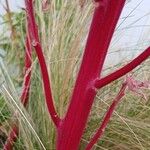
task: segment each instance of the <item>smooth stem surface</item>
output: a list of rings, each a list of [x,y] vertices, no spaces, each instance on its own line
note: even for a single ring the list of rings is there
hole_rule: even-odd
[[[98,78],[101,73],[102,68],[112,36],[122,10],[125,3],[125,0],[106,0],[99,2],[99,6],[95,8],[95,10],[90,30],[86,45],[82,62],[78,75],[74,89],[69,107],[67,113],[65,117],[61,122],[60,126],[58,130],[57,143],[57,150],[77,150],[79,146],[79,143],[85,127],[96,93],[93,82],[94,82],[96,78]]]
[[[150,48],[149,46],[146,50],[133,60],[129,63],[120,69],[103,78],[99,79],[98,78],[95,82],[95,88],[98,88],[99,89],[110,83],[115,80],[123,76],[129,72],[131,71],[138,66],[150,56]]]
[[[43,78],[43,82],[45,91],[45,97],[47,101],[45,102],[47,102],[47,106],[53,121],[56,126],[57,127],[58,127],[60,120],[55,110],[54,105],[53,105],[51,100],[52,98],[50,92],[49,94],[50,90],[50,84],[47,83],[49,83],[49,79],[48,72],[46,68],[47,67],[45,61],[42,51],[42,49],[40,43],[36,42],[38,43],[34,43],[34,47],[36,51],[39,61],[40,65]]]
[[[31,63],[32,65],[31,55],[32,51],[28,36],[28,34],[26,38],[25,51],[25,70],[24,77],[23,88],[20,99],[25,108],[27,104],[29,99],[30,82],[31,76]],[[19,127],[18,127],[15,122],[10,132],[10,134],[9,134],[5,144],[3,148],[3,150],[11,150],[13,149],[13,145],[14,143],[17,139],[19,131]]]
[[[30,40],[35,50],[38,57],[40,67],[42,76],[44,89],[46,102],[48,110],[55,125],[58,127],[60,120],[60,118],[58,116],[53,103],[53,99],[51,89],[49,77],[47,68],[45,60],[43,53],[42,47],[39,40],[38,32],[38,28],[36,24],[34,13],[33,4],[33,0],[25,0],[26,9],[27,17],[28,27],[28,31],[30,35]]]
[[[116,107],[121,100],[125,93],[125,92],[127,85],[128,84],[124,83],[121,88],[118,94],[114,100],[113,101],[111,105],[107,111],[105,116],[100,127],[94,135],[88,144],[85,150],[91,150],[94,145],[98,140],[100,138],[101,138],[109,122],[111,117],[112,117],[113,112],[114,112]]]

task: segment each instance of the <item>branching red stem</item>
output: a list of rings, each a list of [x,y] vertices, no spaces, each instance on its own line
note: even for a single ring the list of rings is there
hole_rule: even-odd
[[[57,128],[60,121],[60,118],[58,116],[54,106],[53,101],[51,90],[50,82],[47,68],[45,60],[43,53],[42,46],[41,46],[38,34],[38,30],[35,19],[34,14],[33,4],[33,0],[25,0],[26,10],[27,14],[28,30],[30,37],[30,38],[32,45],[35,49],[36,53],[38,57],[39,62],[41,70],[42,77],[43,81],[45,96],[46,102],[48,109],[49,112],[53,121],[56,126]]]
[[[119,78],[123,76],[134,69],[135,68],[148,58],[150,55],[150,47],[148,47],[145,51],[129,63],[120,69],[103,78],[99,79],[98,78],[95,82],[95,87],[99,89],[110,83]]]
[[[57,150],[77,150],[88,118],[94,99],[96,92],[93,85],[93,81],[97,78],[98,78],[101,73],[101,72],[107,52],[113,33],[122,10],[125,2],[125,0],[103,0],[98,1],[99,5],[95,8],[95,10],[87,41],[81,66],[78,75],[74,89],[69,107],[66,115],[63,121],[62,121],[58,131],[57,144]]]
[[[109,123],[111,117],[116,107],[121,100],[125,93],[125,92],[127,85],[128,84],[124,83],[121,88],[118,94],[114,100],[113,101],[111,105],[107,111],[100,127],[96,132],[88,144],[85,150],[91,150],[94,145],[103,134],[106,128],[108,123]]]
[[[34,47],[39,63],[41,71],[46,102],[48,110],[53,121],[57,128],[57,150],[77,150],[90,112],[96,93],[96,89],[102,88],[104,86],[119,78],[132,70],[149,57],[150,53],[150,47],[145,50],[145,51],[127,65],[105,77],[101,79],[101,73],[102,69],[107,53],[109,45],[117,23],[122,10],[126,0],[94,0],[98,4],[95,9],[93,18],[84,53],[83,58],[74,89],[72,95],[69,107],[67,113],[62,121],[58,116],[54,106],[50,83],[47,67],[42,48],[39,38],[37,25],[35,19],[33,5],[33,0],[25,0],[26,9],[27,17],[27,31],[29,34],[26,46],[26,70],[26,74],[24,80],[23,91],[21,97],[22,104],[23,103],[25,107],[27,105],[30,85],[31,70],[29,68],[31,67],[31,63],[29,59],[29,55],[31,58],[30,48],[31,50],[31,45]],[[119,102],[123,96],[126,88],[126,84],[123,84],[121,89],[117,96],[108,110],[104,118],[100,127],[95,134],[88,145],[87,144],[86,150],[90,150],[97,141],[99,137],[101,137],[116,107]],[[12,144],[16,139],[18,135],[19,129],[15,124],[6,143],[6,149],[4,146],[4,150],[11,150]]]

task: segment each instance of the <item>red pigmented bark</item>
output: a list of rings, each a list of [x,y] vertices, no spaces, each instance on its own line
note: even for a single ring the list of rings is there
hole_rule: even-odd
[[[99,89],[110,83],[119,78],[123,76],[129,72],[131,71],[138,66],[150,56],[150,47],[148,47],[145,51],[129,63],[120,69],[103,78],[99,79],[98,78],[95,82],[95,87]]]
[[[43,79],[43,84],[44,88],[45,96],[47,107],[53,121],[56,126],[57,127],[58,127],[60,120],[60,118],[58,116],[53,103],[53,98],[52,96],[50,82],[49,77],[45,60],[43,53],[42,46],[41,46],[38,34],[38,27],[37,27],[34,15],[33,4],[33,0],[25,0],[26,10],[27,15],[28,29],[29,34],[32,46],[33,46],[35,50],[38,57],[39,63],[41,70],[42,77]]]
[[[31,72],[31,66],[32,62],[31,57],[31,53],[32,51],[30,43],[28,36],[29,35],[27,35],[25,47],[26,47],[25,50],[25,71],[24,75],[25,75],[24,77],[23,88],[20,99],[25,108],[27,104],[28,103],[29,95],[30,86]],[[14,143],[17,139],[19,132],[19,127],[15,124],[14,124],[7,139],[3,148],[3,150],[11,150],[13,149],[13,145]]]
[[[15,125],[13,125],[12,129],[9,135],[5,144],[3,148],[3,150],[12,150],[13,149],[13,145],[14,143],[17,139],[19,132],[19,128]]]
[[[53,121],[56,126],[57,127],[58,127],[60,120],[60,119],[57,114],[55,110],[54,106],[51,100],[52,100],[52,96],[50,92],[50,84],[48,84],[49,82],[48,71],[47,73],[46,65],[42,51],[42,49],[40,43],[36,42],[38,43],[34,43],[34,47],[37,53],[37,54],[39,61],[40,65],[43,78],[44,87],[45,93],[45,97],[47,101],[45,102],[47,102],[47,106],[50,114]]]
[[[31,80],[31,69],[32,61],[31,57],[32,49],[30,43],[30,41],[27,35],[26,43],[26,47],[25,60],[25,72],[24,77],[23,90],[21,96],[21,98],[20,98],[23,105],[26,107],[27,104],[29,99],[30,82]]]
[[[109,122],[112,115],[115,110],[115,109],[121,100],[122,98],[125,94],[125,90],[127,89],[137,94],[138,94],[144,98],[146,97],[142,94],[144,93],[142,93],[137,90],[144,88],[149,88],[149,82],[145,82],[137,80],[135,80],[132,76],[128,76],[127,74],[125,82],[123,83],[121,88],[118,94],[114,100],[113,101],[106,113],[100,127],[96,132],[90,141],[87,145],[85,150],[90,150],[98,140],[100,138],[101,138],[107,126],[107,125]]]
[[[94,145],[103,134],[107,126],[107,125],[109,122],[112,115],[115,110],[116,107],[121,100],[122,98],[125,94],[125,92],[127,85],[128,84],[124,83],[121,88],[117,96],[116,97],[113,101],[111,105],[107,111],[105,116],[100,127],[94,135],[86,147],[86,149],[84,150],[91,150]]]
[[[71,100],[71,102],[66,115],[64,119],[61,122],[60,126],[58,130],[57,143],[57,150],[76,150],[78,149],[82,134],[85,127],[90,110],[96,94],[96,92],[94,88],[94,84],[95,79],[99,77],[99,75],[101,72],[103,65],[112,36],[121,12],[125,2],[125,0],[103,0],[95,9],[94,15],[89,34],[87,42],[85,49],[83,58],[80,70],[77,79]]]

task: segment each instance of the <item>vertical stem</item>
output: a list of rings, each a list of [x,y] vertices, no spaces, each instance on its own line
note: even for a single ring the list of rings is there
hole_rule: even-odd
[[[60,120],[60,118],[58,116],[54,106],[50,83],[49,76],[45,59],[43,53],[42,47],[40,42],[38,33],[38,29],[35,18],[34,14],[33,1],[34,0],[25,0],[26,10],[27,16],[27,20],[28,24],[27,29],[29,34],[30,40],[31,43],[34,48],[38,58],[41,71],[43,81],[43,85],[44,89],[46,102],[49,113],[50,114],[53,121],[56,126],[57,127],[58,127]]]
[[[99,77],[99,75],[101,72],[103,65],[107,52],[112,36],[121,12],[123,8],[125,1],[126,0],[104,0],[99,2],[99,6],[95,8],[95,10],[87,42],[81,66],[78,75],[71,100],[67,113],[65,117],[61,122],[60,126],[58,130],[57,143],[57,150],[77,150],[79,145],[80,140],[87,121],[88,116],[90,112],[94,98],[96,94],[96,90],[94,88],[93,83],[95,79]]]

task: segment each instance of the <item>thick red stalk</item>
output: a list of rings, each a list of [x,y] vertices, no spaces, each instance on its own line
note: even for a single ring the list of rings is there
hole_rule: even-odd
[[[128,84],[124,83],[121,88],[118,94],[114,100],[113,101],[111,105],[107,111],[100,127],[94,135],[88,144],[85,150],[91,150],[94,145],[103,134],[106,128],[108,123],[109,123],[111,117],[116,107],[121,100],[125,93],[125,92],[127,85]]]
[[[115,80],[121,77],[131,71],[139,65],[144,61],[150,56],[150,47],[148,47],[145,51],[129,63],[120,69],[103,78],[99,79],[98,78],[95,82],[95,87],[99,89],[110,83]]]
[[[21,99],[22,104],[26,107],[27,102],[28,104],[29,94],[30,86],[31,70],[32,61],[31,58],[31,53],[32,51],[28,36],[27,35],[26,41],[25,48],[26,46],[25,51],[25,70],[24,77],[23,88],[20,99]],[[6,141],[5,146],[4,144],[3,150],[11,150],[13,149],[13,145],[14,143],[17,139],[19,131],[19,127],[15,124],[14,124]]]
[[[57,114],[54,106],[53,101],[51,90],[50,82],[49,77],[45,60],[43,53],[42,47],[40,43],[38,34],[38,30],[35,19],[34,15],[33,4],[33,0],[25,0],[26,9],[27,15],[28,29],[29,35],[30,33],[30,38],[32,45],[35,49],[36,53],[38,57],[39,62],[41,70],[41,72],[43,80],[44,89],[46,102],[48,109],[48,110],[55,125],[58,127],[58,125],[60,121],[60,119]]]
[[[66,115],[64,119],[62,120],[58,130],[57,141],[57,150],[76,150],[78,149],[82,134],[85,127],[90,110],[96,94],[96,92],[94,88],[94,84],[95,79],[99,77],[99,75],[101,72],[103,65],[107,52],[112,36],[121,12],[123,8],[125,1],[126,0],[103,0],[99,5],[99,6],[95,8],[94,16],[92,22],[88,38],[84,54],[82,62],[73,93],[69,107]]]

